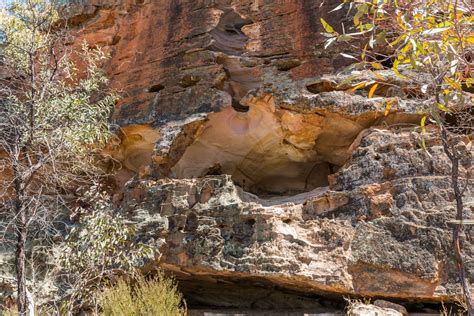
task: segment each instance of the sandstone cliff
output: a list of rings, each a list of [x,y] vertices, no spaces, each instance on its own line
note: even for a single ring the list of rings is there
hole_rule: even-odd
[[[118,210],[139,225],[140,238],[156,248],[156,261],[179,278],[185,295],[192,304],[234,307],[304,307],[308,300],[303,295],[353,295],[427,301],[449,299],[460,292],[451,252],[449,219],[454,218],[454,201],[450,187],[449,164],[435,135],[426,135],[430,155],[418,146],[419,136],[412,128],[419,122],[418,103],[407,86],[405,94],[395,95],[389,83],[406,84],[388,73],[356,72],[332,75],[348,63],[339,53],[345,49],[341,44],[324,51],[319,16],[337,25],[344,22],[344,13],[329,13],[340,1],[300,0],[214,0],[135,0],[107,1],[90,0],[87,4],[75,7],[73,22],[78,32],[78,40],[106,46],[113,56],[107,67],[113,84],[124,96],[113,113],[121,140],[109,149],[116,162],[117,193],[114,198]],[[471,229],[464,238],[467,275],[474,283],[474,235]],[[388,83],[377,89],[375,98],[368,99],[365,89],[355,93],[350,90],[358,81],[376,78]],[[472,168],[472,150],[469,137],[459,136],[459,146],[465,151],[462,171]],[[474,205],[472,184],[465,192],[466,217],[472,216]],[[385,114],[378,104],[389,99],[394,101],[392,109]],[[300,299],[284,299],[280,291],[300,294]]]

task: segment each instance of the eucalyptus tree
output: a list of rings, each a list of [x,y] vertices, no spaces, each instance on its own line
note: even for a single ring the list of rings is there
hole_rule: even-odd
[[[117,98],[116,94],[107,89],[108,80],[101,68],[101,63],[107,59],[107,54],[101,49],[91,49],[85,42],[78,50],[69,45],[70,40],[65,21],[61,16],[56,5],[48,0],[13,1],[0,11],[0,31],[2,38],[0,53],[0,172],[0,219],[2,244],[10,243],[15,250],[15,263],[18,311],[21,316],[34,309],[34,299],[32,294],[33,282],[39,266],[49,259],[52,244],[62,238],[63,220],[77,209],[77,190],[97,179],[103,172],[97,165],[97,153],[109,139],[109,121],[111,110]]]

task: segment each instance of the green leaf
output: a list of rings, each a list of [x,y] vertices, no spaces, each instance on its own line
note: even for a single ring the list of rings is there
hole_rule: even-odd
[[[368,5],[367,3],[364,3],[360,4],[357,8],[358,12],[362,12],[362,14],[367,14],[368,12]]]
[[[462,89],[460,84],[454,80],[446,76],[443,78],[445,82],[449,84],[450,86],[456,90],[460,90]]]
[[[360,19],[363,15],[364,13],[360,11],[359,11],[354,15],[353,22],[354,20],[354,25],[357,26],[360,24]]]
[[[422,138],[421,141],[421,146],[424,151],[429,154],[427,150],[426,142],[425,138]]]
[[[423,35],[430,35],[446,31],[447,30],[451,28],[449,27],[443,27],[439,28],[429,29],[422,32]]]
[[[387,116],[390,112],[391,106],[392,108],[393,99],[391,100],[389,100],[386,105],[384,113],[384,116]]]
[[[467,78],[465,81],[466,86],[469,88],[473,85],[474,85],[474,78]]]
[[[425,127],[427,116],[423,116],[420,122],[420,125],[422,129],[422,134],[425,134],[426,133],[426,129]]]
[[[335,36],[334,38],[328,39],[324,45],[324,49],[326,49],[332,44],[336,41],[337,38]]]
[[[420,54],[425,55],[426,53],[426,52],[423,47],[423,44],[418,41],[416,43],[416,52]]]
[[[321,16],[320,20],[323,26],[327,33],[335,33],[335,31]]]
[[[351,36],[347,34],[343,34],[337,37],[337,39],[338,42],[347,42],[351,40],[352,40],[352,36]]]
[[[401,35],[393,41],[388,44],[392,46],[396,45],[406,38],[407,34],[405,33],[404,33]]]
[[[338,87],[341,87],[348,84],[353,80],[357,78],[359,76],[353,75],[351,76],[350,76],[346,78],[338,84]]]
[[[343,53],[340,53],[341,56],[352,59],[357,60],[357,58],[351,55]]]
[[[363,51],[361,55],[361,59],[364,60],[365,60],[366,51],[367,51],[368,44],[367,43],[364,47]]]
[[[423,116],[420,122],[420,126],[423,127],[424,127],[426,122],[427,116]]]
[[[378,70],[382,70],[384,68],[382,64],[380,63],[373,62],[375,63],[371,63],[372,68]]]
[[[383,31],[379,33],[376,36],[376,41],[378,44],[382,44],[385,43],[386,39],[386,35],[387,35],[386,31]]]
[[[445,112],[449,112],[449,109],[440,103],[436,103],[437,107],[442,111]]]
[[[353,21],[355,26],[359,26],[360,22],[360,19],[363,15],[368,13],[368,5],[365,3],[363,3],[357,6],[357,12],[354,17]]]
[[[395,60],[393,65],[392,70],[395,74],[395,75],[401,79],[405,80],[409,80],[409,78],[401,74],[398,69],[399,61],[397,60]]]

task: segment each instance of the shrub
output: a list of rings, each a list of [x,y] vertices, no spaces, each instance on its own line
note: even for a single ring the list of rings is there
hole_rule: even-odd
[[[104,282],[120,275],[137,275],[137,269],[142,266],[149,260],[154,258],[154,250],[136,238],[136,225],[132,222],[128,222],[118,214],[114,214],[108,196],[97,188],[93,188],[84,194],[83,200],[93,210],[90,214],[83,216],[77,226],[70,231],[60,251],[59,264],[62,270],[57,282],[62,291],[61,301],[68,305],[70,310],[86,309],[95,305],[95,298],[97,290],[103,286]],[[86,213],[88,208],[79,208],[78,213]]]
[[[102,308],[102,315],[109,316],[123,316],[167,315],[186,315],[185,308],[181,308],[182,295],[178,292],[176,282],[171,278],[165,277],[161,271],[156,279],[146,280],[144,276],[139,276],[130,283],[123,279],[118,280],[115,285],[108,287],[99,294],[99,301]]]

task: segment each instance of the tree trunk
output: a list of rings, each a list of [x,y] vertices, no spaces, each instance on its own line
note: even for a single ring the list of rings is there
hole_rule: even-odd
[[[24,194],[24,186],[18,164],[18,158],[19,149],[13,160],[14,182],[15,190],[14,209],[16,218],[15,225],[17,236],[15,263],[16,270],[17,292],[17,307],[19,315],[22,316],[26,315],[27,304],[26,281],[26,256],[25,252],[27,235],[27,214],[23,204]]]
[[[453,242],[455,255],[458,268],[460,280],[462,285],[463,291],[467,306],[469,315],[474,315],[474,308],[470,291],[470,287],[469,282],[466,277],[466,273],[462,256],[460,235],[462,228],[462,224],[455,224],[453,231]],[[456,201],[456,220],[462,221],[463,217],[463,207],[462,194],[459,187],[459,173],[459,157],[455,157],[452,161],[452,188],[453,188]]]
[[[27,305],[26,278],[25,268],[26,264],[26,257],[25,253],[27,233],[26,222],[26,216],[25,211],[26,210],[22,209],[17,216],[16,224],[17,228],[16,263],[17,285],[17,302],[18,312],[20,316],[26,315]]]
[[[442,131],[442,141],[444,150],[452,164],[451,171],[451,185],[453,190],[456,203],[456,220],[460,222],[463,220],[463,204],[462,193],[459,186],[459,164],[460,156],[454,147],[454,145],[449,145],[449,137],[445,128],[443,126]],[[468,312],[469,315],[474,316],[474,307],[471,294],[469,281],[467,279],[462,255],[460,235],[462,228],[462,224],[455,224],[453,230],[453,240],[454,252],[459,275]]]

